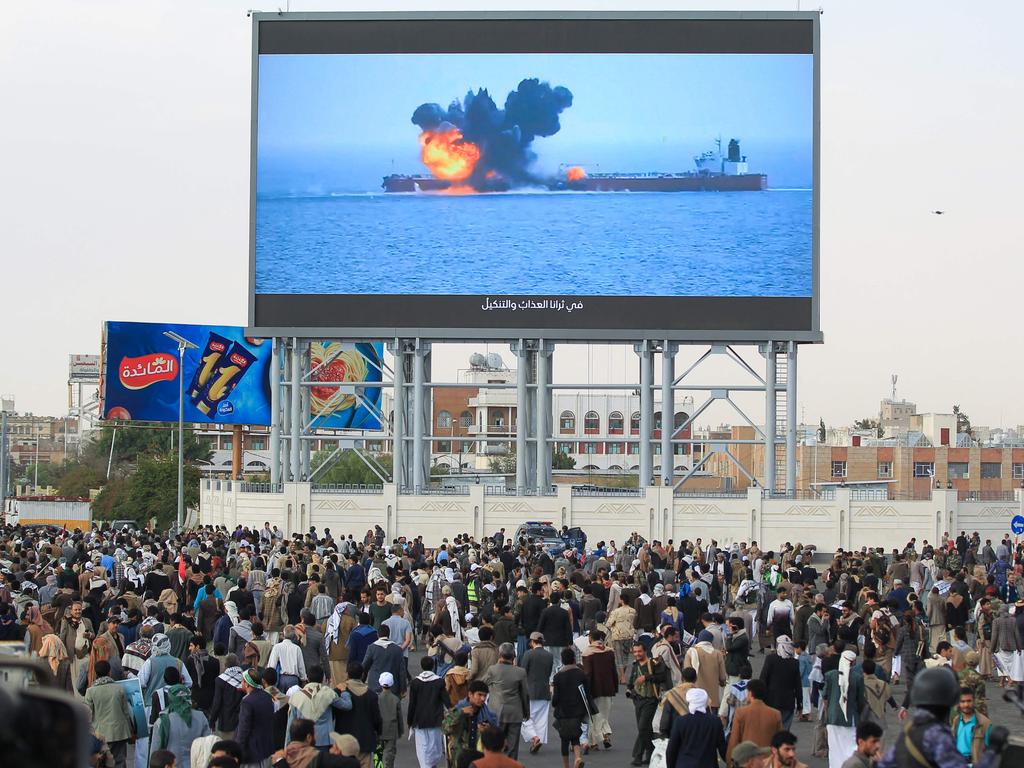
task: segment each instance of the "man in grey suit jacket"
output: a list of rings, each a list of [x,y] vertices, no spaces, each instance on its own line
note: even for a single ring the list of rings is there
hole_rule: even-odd
[[[499,649],[499,659],[497,664],[491,666],[484,675],[483,680],[489,687],[489,699],[488,706],[496,713],[499,724],[505,734],[507,755],[517,760],[522,723],[530,717],[529,695],[526,682],[526,671],[515,665],[515,646],[510,643],[503,643]]]

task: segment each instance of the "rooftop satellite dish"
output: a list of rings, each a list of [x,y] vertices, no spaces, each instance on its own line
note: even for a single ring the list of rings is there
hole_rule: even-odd
[[[470,365],[475,368],[479,368],[486,367],[488,363],[487,357],[480,353],[472,353],[469,359]]]
[[[489,353],[486,358],[486,363],[489,368],[497,370],[500,370],[504,368],[502,357],[497,353]]]

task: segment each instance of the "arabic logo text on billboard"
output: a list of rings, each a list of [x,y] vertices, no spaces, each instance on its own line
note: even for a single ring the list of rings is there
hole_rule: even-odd
[[[166,354],[158,353],[134,358],[124,357],[118,369],[120,383],[126,388],[132,390],[139,390],[161,381],[172,381],[176,378],[178,365],[174,357]]]

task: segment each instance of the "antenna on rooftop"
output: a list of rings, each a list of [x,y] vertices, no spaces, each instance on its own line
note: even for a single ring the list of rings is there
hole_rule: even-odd
[[[898,375],[893,373],[891,376],[892,392],[892,401],[895,402],[896,400],[897,385]]]

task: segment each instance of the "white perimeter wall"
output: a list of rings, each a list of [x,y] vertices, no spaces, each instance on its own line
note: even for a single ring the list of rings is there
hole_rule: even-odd
[[[504,527],[510,535],[519,524],[528,520],[550,521],[555,525],[580,526],[587,532],[591,545],[602,539],[620,542],[636,530],[649,540],[717,539],[721,546],[754,539],[764,548],[777,548],[786,541],[815,545],[823,552],[872,546],[901,547],[911,538],[936,542],[944,532],[975,531],[995,541],[1008,531],[1012,516],[1024,513],[1022,496],[1015,501],[958,501],[956,491],[934,490],[930,501],[853,501],[848,489],[837,489],[835,500],[764,499],[759,489],[750,489],[745,497],[674,497],[670,488],[646,488],[644,496],[572,496],[570,487],[560,487],[556,496],[522,497],[485,495],[483,486],[468,486],[468,495],[397,495],[394,485],[386,485],[380,493],[313,493],[310,484],[284,484],[282,493],[241,492],[239,482],[202,480],[200,517],[203,524],[261,527],[266,520],[288,533],[329,528],[334,536],[352,533],[357,539],[379,523],[389,537],[422,535],[428,547],[465,532],[480,538]]]

